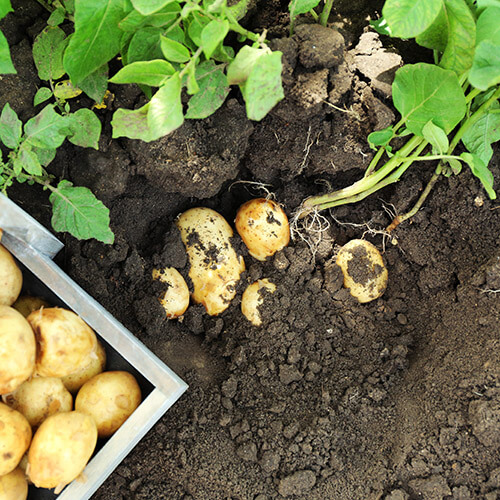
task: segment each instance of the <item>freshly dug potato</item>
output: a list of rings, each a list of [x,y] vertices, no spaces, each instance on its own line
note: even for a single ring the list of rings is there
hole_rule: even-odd
[[[156,269],[153,270],[152,275],[153,279],[159,280],[166,285],[166,290],[159,300],[166,313],[167,318],[171,319],[179,317],[183,315],[189,305],[190,296],[188,287],[182,275],[174,268],[169,267],[162,270]]]
[[[18,465],[29,446],[32,438],[32,430],[26,418],[19,412],[0,402],[0,476],[7,474],[14,470]]]
[[[119,428],[141,403],[141,390],[136,380],[130,373],[122,371],[107,371],[94,377],[83,385],[77,395],[75,402],[75,410],[91,416],[96,423],[99,437],[106,437],[111,435]]]
[[[36,346],[35,337],[30,325],[24,317],[19,312],[12,308],[4,305],[0,305],[0,394],[5,394],[13,391],[32,375],[35,364]]]
[[[365,303],[373,300],[381,296],[387,287],[388,273],[380,253],[374,245],[364,240],[355,239],[350,241],[341,248],[337,256],[336,262],[340,267],[344,276],[344,286],[350,290],[351,295],[358,299],[360,303]]]
[[[97,429],[94,421],[91,417],[75,411],[64,413],[57,413],[47,418],[35,433],[28,455],[28,477],[35,486],[43,488],[56,488],[55,493],[59,493],[65,486],[81,474],[93,454],[97,440]]]
[[[86,382],[96,375],[100,373],[104,370],[106,362],[106,352],[102,344],[98,340],[97,345],[96,353],[91,355],[91,362],[87,366],[80,370],[63,377],[61,379],[66,388],[70,393],[75,394],[83,385]]]
[[[87,367],[96,356],[97,340],[93,331],[81,318],[71,311],[60,308],[44,308],[31,313],[27,319],[35,333],[37,343],[36,372],[38,376],[53,377],[63,377]]]
[[[50,304],[42,299],[37,297],[25,296],[20,296],[12,306],[15,309],[19,312],[26,318],[32,312],[37,310],[43,307],[50,307]]]
[[[21,291],[23,280],[21,271],[16,262],[8,250],[0,244],[0,305],[5,305],[10,306],[16,301]]]
[[[225,219],[215,211],[208,208],[193,208],[183,213],[177,220],[177,226],[181,233],[181,237],[188,254],[190,265],[189,276],[193,283],[194,290],[192,296],[193,300],[204,305],[209,315],[217,315],[223,312],[229,305],[236,293],[236,285],[245,267],[243,258],[237,255],[231,244],[230,240],[233,235],[233,231]]]
[[[276,286],[266,278],[256,281],[248,286],[243,293],[241,301],[241,308],[243,315],[254,325],[259,327],[262,323],[261,316],[259,310],[259,306],[263,304],[264,300],[264,296],[262,292],[266,291],[273,294],[276,290]]]
[[[0,499],[5,500],[26,500],[28,493],[28,483],[24,471],[20,468],[16,468],[11,472],[0,477]]]
[[[282,208],[274,201],[263,198],[257,198],[244,203],[238,210],[235,222],[236,230],[248,248],[250,255],[258,260],[263,261],[288,245],[290,238],[290,234],[289,223],[286,215]]]
[[[3,396],[4,402],[24,415],[32,427],[37,427],[49,416],[58,412],[68,412],[72,410],[73,403],[73,399],[70,393],[65,387],[61,379],[52,377],[36,377],[25,382],[17,389],[13,393]]]

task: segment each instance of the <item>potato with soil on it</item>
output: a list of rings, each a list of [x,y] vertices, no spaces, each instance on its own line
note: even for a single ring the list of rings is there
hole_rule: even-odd
[[[226,220],[217,212],[208,208],[193,208],[180,215],[177,222],[189,259],[190,266],[189,275],[192,281],[194,289],[192,296],[193,300],[204,305],[209,315],[217,315],[223,312],[229,305],[236,293],[236,286],[240,278],[241,273],[245,270],[245,265],[242,257],[237,255],[231,244],[233,232]]]
[[[19,412],[11,408],[4,403],[0,403],[0,476],[7,474],[14,470],[18,465],[30,444],[32,436],[32,430],[26,418]]]
[[[36,368],[35,368],[37,376],[54,377],[63,377],[86,367],[96,357],[97,339],[94,332],[81,318],[71,311],[60,308],[43,308],[31,313],[27,319],[34,331],[37,343]]]
[[[24,317],[16,310],[8,306],[0,305],[0,394],[6,394],[13,391],[32,375],[35,366],[36,346],[35,337],[30,325]]]
[[[344,286],[349,289],[351,295],[358,299],[359,303],[364,303],[374,300],[382,295],[387,287],[388,273],[380,253],[374,245],[364,240],[355,239],[350,241],[341,248],[337,256],[336,262],[340,267],[344,276]]]
[[[282,208],[274,201],[263,198],[253,199],[243,204],[238,210],[235,222],[236,230],[248,248],[250,255],[258,260],[263,261],[288,245],[290,238],[290,234],[289,223],[286,215]]]
[[[92,417],[97,424],[99,438],[110,436],[122,425],[141,403],[141,390],[136,380],[130,373],[122,371],[110,371],[99,374],[84,384],[78,393],[75,402],[75,409]]]
[[[0,244],[0,305],[10,306],[16,301],[21,291],[23,280],[22,274],[15,260],[8,250],[4,246]]]
[[[158,269],[154,269],[152,273],[153,280],[158,280],[166,285],[166,290],[159,299],[168,319],[173,319],[182,316],[187,309],[189,305],[190,296],[188,287],[183,277],[175,268],[167,267],[162,270]]]
[[[32,312],[38,310],[43,307],[50,307],[50,304],[41,298],[28,296],[20,296],[12,306],[15,309],[22,314],[25,318],[29,316]]]
[[[244,316],[255,326],[261,326],[262,322],[261,316],[259,308],[264,302],[265,293],[274,293],[276,290],[276,286],[266,278],[263,279],[259,279],[248,286],[243,293],[241,301],[241,309]]]
[[[0,477],[0,500],[26,500],[28,493],[28,483],[24,471],[18,467],[9,473]]]
[[[47,418],[35,433],[28,455],[28,477],[35,486],[43,488],[56,488],[55,493],[59,493],[66,485],[78,477],[83,471],[94,451],[97,441],[97,429],[94,420],[87,415],[74,411],[63,413],[57,413]]]

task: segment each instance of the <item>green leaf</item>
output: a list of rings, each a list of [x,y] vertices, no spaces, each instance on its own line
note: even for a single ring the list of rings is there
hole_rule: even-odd
[[[54,106],[49,104],[37,115],[25,123],[24,130],[26,137],[30,144],[41,148],[56,149],[62,144],[67,134],[66,123],[65,119],[54,111]]]
[[[74,14],[75,10],[75,0],[62,0],[63,3],[66,10],[70,15]]]
[[[145,26],[160,27],[166,27],[174,21],[180,13],[181,9],[179,4],[177,2],[169,4],[159,11],[151,15],[145,16],[134,10],[123,19],[119,24],[120,30],[134,32]]]
[[[69,129],[68,138],[69,142],[82,147],[91,147],[98,150],[98,143],[101,132],[101,123],[94,112],[86,108],[82,108],[66,116],[67,124]]]
[[[18,153],[14,161],[20,163],[21,170],[23,170],[30,175],[39,176],[43,173],[41,165],[36,154],[30,149],[29,145],[25,141],[21,146]],[[19,167],[14,166],[15,171],[19,170]]]
[[[31,146],[31,149],[36,155],[40,164],[45,167],[46,166],[52,162],[56,155],[56,149],[36,148],[38,147]]]
[[[65,19],[65,9],[61,7],[58,7],[52,12],[47,21],[48,26],[57,26],[61,24]]]
[[[163,30],[158,28],[148,27],[140,30],[135,33],[130,41],[129,47],[127,53],[127,65],[137,61],[145,61],[163,58],[163,56],[160,45],[160,37]]]
[[[8,44],[7,40],[2,32],[0,30],[0,74],[15,74],[16,70],[13,65]]]
[[[151,100],[147,116],[147,123],[154,136],[162,137],[181,126],[184,120],[181,98],[181,80],[178,73],[174,73],[166,82],[155,94]]]
[[[250,0],[240,0],[240,1],[228,8],[231,13],[236,19],[236,20],[240,20],[245,16],[248,11],[249,3],[250,5]]]
[[[370,133],[367,138],[369,144],[371,148],[375,150],[379,146],[383,146],[387,145],[394,135],[393,128],[390,126],[384,129]]]
[[[488,7],[499,7],[500,5],[500,0],[477,0],[477,7],[479,11]]]
[[[447,13],[447,8],[443,2],[443,6],[433,23],[423,32],[418,35],[415,39],[418,44],[424,47],[441,52],[441,53],[445,51],[447,42],[448,41],[449,25]]]
[[[70,181],[62,180],[51,194],[49,199],[53,208],[52,225],[55,231],[62,232],[68,232],[78,239],[84,240],[94,238],[104,243],[111,244],[114,242],[114,235],[109,226],[110,221],[109,216],[109,211],[102,202],[98,200],[88,188],[82,187],[74,187]]]
[[[255,48],[248,46],[243,46],[237,54],[234,60],[229,65],[227,71],[227,76],[229,85],[245,83],[251,71],[260,57],[266,54],[266,50]]]
[[[482,41],[476,48],[472,67],[469,74],[469,82],[475,87],[483,91],[496,84],[500,83],[500,46],[487,41]]]
[[[9,103],[6,103],[3,108],[0,117],[0,139],[7,148],[11,149],[15,149],[19,146],[22,134],[22,123],[19,119],[15,111],[11,107]]]
[[[500,113],[497,105],[494,109],[487,112],[471,127],[467,131],[462,137],[462,141],[469,152],[475,154],[487,165],[493,155],[492,144],[500,140]]]
[[[227,83],[227,78],[223,71],[220,67],[216,67],[214,61],[205,61],[196,68],[197,81],[200,88],[198,93],[191,97],[185,117],[189,119],[203,119],[213,114],[224,102],[230,90]]]
[[[462,165],[459,160],[453,158],[449,158],[444,161],[449,164],[451,171],[452,174],[457,175],[461,172],[462,168]]]
[[[299,15],[303,14],[308,12],[314,8],[319,4],[320,0],[293,0],[289,3],[288,7],[290,14],[290,19],[293,19]]]
[[[131,0],[134,7],[139,13],[145,16],[152,14],[160,10],[170,3],[175,0]]]
[[[86,77],[80,82],[79,87],[82,90],[91,98],[97,103],[101,103],[104,98],[107,89],[108,75],[108,66],[106,63],[95,71]]]
[[[489,7],[482,12],[477,21],[476,36],[476,45],[483,41],[488,41],[494,43],[492,44],[500,45],[500,1],[497,7]]]
[[[109,81],[112,83],[125,84],[134,83],[148,85],[155,87],[160,87],[167,77],[173,74],[175,71],[172,65],[163,59],[140,62],[135,62],[128,65],[119,70]]]
[[[47,26],[36,38],[33,44],[33,58],[38,71],[38,75],[41,80],[55,80],[61,77],[65,74],[65,70],[63,66],[63,54],[67,44],[66,35],[63,30],[58,27]]]
[[[284,96],[281,79],[282,64],[281,62],[282,52],[276,51],[269,54],[262,55],[255,63],[245,83],[240,86],[246,104],[246,108],[248,119],[260,121]]]
[[[475,176],[480,180],[488,195],[490,199],[496,199],[496,194],[493,188],[494,179],[492,174],[490,170],[488,169],[487,164],[482,161],[480,157],[474,154],[468,153],[462,153],[460,156],[469,166],[474,176]]]
[[[393,36],[403,38],[412,38],[424,32],[434,22],[440,11],[444,0],[387,0],[384,5],[382,12],[383,16],[387,21],[390,27]]]
[[[81,89],[73,84],[70,80],[62,80],[57,83],[54,88],[54,96],[58,99],[62,100],[66,100],[74,98],[78,96],[82,93]]]
[[[407,128],[415,134],[421,136],[423,127],[430,120],[448,134],[460,121],[465,116],[466,108],[466,101],[457,76],[454,72],[426,63],[419,63],[412,65],[406,65],[397,70],[392,88],[393,92],[393,101],[396,108],[401,114]]]
[[[9,12],[13,12],[13,8],[12,8],[10,0],[0,0],[0,19],[4,18]]]
[[[422,130],[422,134],[425,140],[431,144],[433,152],[437,154],[445,154],[449,147],[449,142],[448,137],[444,130],[438,126],[433,123],[430,119],[425,125]]]
[[[203,29],[201,33],[201,46],[206,58],[209,59],[219,44],[222,43],[229,30],[229,23],[226,19],[222,21],[218,20],[211,20]]]
[[[193,65],[189,65],[187,69],[188,69],[187,76],[187,91],[189,95],[197,94],[196,93],[200,91],[198,83],[196,79],[196,67]]]
[[[392,33],[387,21],[384,17],[379,18],[381,19],[370,21],[370,25],[377,33],[388,36],[392,36]]]
[[[190,58],[190,52],[185,46],[178,42],[164,36],[161,36],[161,49],[164,56],[168,61],[176,62],[181,63],[187,62]]]
[[[37,91],[34,97],[33,106],[36,106],[42,103],[51,98],[53,94],[51,90],[46,87],[42,87],[37,90]]]
[[[123,137],[127,137],[131,139],[139,139],[148,142],[158,139],[161,136],[155,136],[152,132],[148,125],[147,118],[150,102],[140,108],[135,110],[129,110],[120,108],[115,112],[111,123],[113,128],[112,138]]]
[[[64,67],[72,80],[77,86],[85,78],[113,58],[119,51],[122,32],[117,25],[126,14],[124,10],[125,5],[122,0],[75,0],[75,31],[64,54]]]
[[[201,46],[202,44],[201,34],[204,28],[210,21],[207,17],[203,15],[198,13],[194,13],[190,21],[188,19],[188,34],[191,39],[197,46]]]

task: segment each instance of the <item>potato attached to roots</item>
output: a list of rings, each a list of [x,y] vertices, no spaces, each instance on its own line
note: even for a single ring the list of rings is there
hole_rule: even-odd
[[[241,273],[245,270],[245,265],[242,257],[237,255],[231,244],[233,232],[226,220],[217,212],[208,208],[193,208],[180,215],[176,223],[178,227],[189,258],[190,265],[189,276],[192,281],[194,289],[192,296],[193,300],[204,305],[209,315],[217,315],[223,312],[229,305],[236,293],[236,286],[240,278]]]
[[[188,287],[182,275],[174,268],[169,267],[162,270],[156,269],[153,270],[152,275],[153,279],[158,280],[166,285],[166,289],[162,296],[159,299],[168,319],[178,318],[184,314],[189,305],[190,296]]]
[[[28,296],[20,296],[12,306],[15,309],[19,312],[26,318],[32,312],[37,310],[43,307],[50,307],[50,304],[41,298]]]
[[[16,301],[21,291],[23,280],[22,274],[14,258],[6,248],[0,244],[0,305],[5,305],[10,306]]]
[[[77,395],[75,402],[75,409],[92,417],[97,425],[99,437],[106,437],[111,435],[119,428],[141,403],[141,390],[135,378],[129,373],[122,371],[107,371],[94,377],[83,385]]]
[[[16,310],[8,306],[0,305],[0,394],[6,394],[13,391],[32,375],[35,365],[36,346],[35,337],[30,325],[24,317]]]
[[[364,240],[355,239],[350,241],[341,248],[337,256],[336,262],[340,267],[344,276],[344,286],[350,290],[351,295],[358,299],[360,303],[365,303],[376,299],[384,293],[387,286],[388,274],[381,255],[377,248],[372,244]]]
[[[7,474],[14,470],[18,465],[30,444],[32,436],[32,430],[27,420],[22,414],[6,405],[0,402],[0,476]]]
[[[93,331],[81,318],[71,311],[60,308],[43,308],[30,314],[27,319],[35,333],[37,343],[36,372],[38,376],[53,377],[63,377],[88,366],[91,360],[96,357],[97,340]]]
[[[21,468],[17,468],[9,473],[0,477],[0,499],[5,500],[26,500],[28,493],[28,483],[24,472]]]
[[[259,310],[260,305],[262,305],[264,301],[264,297],[263,293],[274,293],[276,289],[276,286],[266,278],[256,281],[248,286],[243,293],[241,301],[241,308],[243,315],[254,325],[259,327],[262,323],[261,316]]]
[[[258,198],[250,200],[242,205],[238,210],[235,222],[236,230],[248,248],[250,255],[258,260],[263,261],[288,245],[290,238],[290,234],[289,223],[286,215],[280,205],[273,201],[263,198]]]

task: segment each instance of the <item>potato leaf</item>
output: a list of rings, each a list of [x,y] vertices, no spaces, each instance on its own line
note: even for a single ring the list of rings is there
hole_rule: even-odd
[[[489,7],[482,12],[477,21],[476,43],[478,44],[483,41],[489,41],[497,45],[500,45],[500,2],[498,2],[498,7]]]
[[[378,146],[383,146],[387,145],[394,135],[393,128],[390,126],[385,129],[373,132],[368,135],[367,139],[369,144],[372,149],[377,149]]]
[[[500,110],[497,105],[494,109],[491,109],[479,118],[479,120],[471,127],[467,131],[461,139],[469,152],[475,154],[487,165],[493,155],[492,144],[500,140]]]
[[[17,155],[14,160],[14,171],[21,171],[23,170],[27,173],[31,175],[38,176],[42,175],[42,168],[38,158],[36,154],[34,153],[25,141],[21,146]],[[15,165],[18,161],[21,165]]]
[[[132,4],[137,11],[141,14],[145,16],[152,14],[162,9],[168,4],[173,2],[175,0],[132,0]]]
[[[425,140],[431,144],[433,152],[436,154],[445,154],[449,147],[449,142],[447,134],[445,133],[443,129],[437,126],[430,119],[425,125],[422,130],[422,134]]]
[[[15,74],[16,72],[14,65],[13,65],[7,40],[2,32],[0,30],[0,74]]]
[[[9,12],[13,12],[13,8],[12,8],[10,0],[0,0],[0,19],[4,18]]]
[[[108,66],[109,65],[105,64],[86,77],[80,82],[79,87],[86,94],[98,103],[102,102],[107,89],[108,77]]]
[[[386,0],[382,12],[383,16],[387,21],[391,30],[392,36],[403,38],[412,38],[422,33],[431,26],[437,17],[443,5],[443,0]]]
[[[218,20],[212,20],[204,27],[201,33],[201,46],[206,58],[209,59],[219,44],[222,43],[229,30],[229,23],[226,19],[222,21]]]
[[[494,44],[488,41],[482,41],[476,48],[472,67],[469,74],[469,82],[478,89],[485,90],[494,85],[500,83],[500,45]]]
[[[488,168],[486,163],[481,160],[477,155],[469,153],[462,153],[460,156],[469,166],[474,176],[475,176],[480,180],[488,195],[490,199],[496,199],[496,194],[493,189],[493,185],[494,181],[493,175]]]
[[[69,129],[68,138],[69,142],[81,147],[91,147],[98,150],[98,143],[101,132],[101,123],[93,111],[86,108],[82,108],[66,116],[67,124]]]
[[[289,4],[288,8],[290,13],[290,18],[293,19],[299,15],[303,14],[308,12],[317,6],[320,2],[320,0],[292,0]]]
[[[15,149],[19,146],[22,134],[22,123],[19,119],[15,111],[11,107],[9,103],[6,103],[3,108],[0,117],[0,140],[4,145],[10,149]]]
[[[259,58],[266,54],[266,50],[255,48],[248,46],[243,46],[237,54],[233,61],[228,65],[227,73],[228,83],[231,85],[244,83],[247,79],[251,71]]]
[[[159,137],[154,135],[148,125],[147,118],[150,103],[148,103],[137,110],[130,110],[119,108],[114,114],[111,124],[113,129],[112,136],[113,138],[122,137],[127,137],[131,139],[139,139],[148,142],[158,139]]]
[[[162,29],[153,27],[147,27],[136,32],[131,38],[127,53],[127,65],[137,61],[145,61],[163,58],[163,56],[160,45]]]
[[[24,127],[26,138],[30,144],[41,148],[56,149],[63,143],[67,135],[67,131],[65,118],[54,111],[54,106],[49,104],[37,115],[29,120]]]
[[[51,90],[47,87],[41,87],[36,92],[34,97],[33,106],[36,106],[46,101],[51,98],[53,94]]]
[[[112,83],[124,84],[133,83],[148,85],[155,87],[161,86],[168,76],[172,75],[175,71],[172,65],[168,62],[162,59],[156,59],[158,60],[144,61],[139,61],[129,64],[118,71],[109,81]]]
[[[443,2],[443,6],[433,23],[423,32],[418,35],[415,39],[418,44],[429,49],[438,51],[442,53],[446,49],[446,45],[448,41],[449,27],[446,4]]]
[[[33,44],[33,57],[38,73],[39,78],[46,81],[51,80],[55,80],[63,76],[66,72],[63,66],[63,53],[68,43],[66,39],[66,35],[63,30],[58,27],[47,26],[36,38]]]
[[[165,36],[160,36],[160,44],[162,52],[165,58],[169,61],[181,63],[187,62],[190,58],[190,52],[185,46],[180,43]]]
[[[237,20],[241,20],[246,14],[247,13],[250,2],[250,0],[240,0],[235,4],[230,7],[229,6],[229,10]]]

